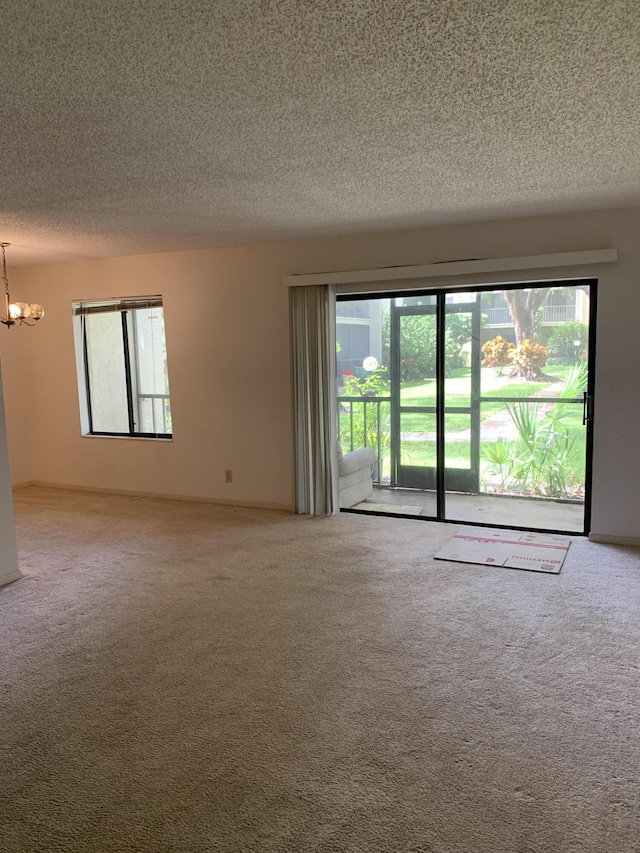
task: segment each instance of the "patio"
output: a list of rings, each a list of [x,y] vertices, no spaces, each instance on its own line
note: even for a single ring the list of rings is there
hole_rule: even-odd
[[[584,506],[582,502],[561,501],[552,499],[484,494],[451,493],[445,495],[447,520],[487,525],[510,526],[522,526],[525,518],[527,528],[535,528],[543,530],[556,530],[572,533],[582,533],[584,529]],[[394,489],[375,486],[373,496],[367,501],[352,508],[357,511],[376,511],[367,509],[367,504],[388,506],[390,512],[400,514],[396,508],[402,506],[421,509],[420,517],[436,518],[436,492],[411,489]]]

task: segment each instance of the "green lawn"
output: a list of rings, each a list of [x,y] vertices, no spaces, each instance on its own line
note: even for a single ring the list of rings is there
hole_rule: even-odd
[[[431,467],[436,466],[436,414],[414,413],[402,413],[401,418],[401,433],[406,437],[402,439],[401,454],[402,464]],[[481,368],[481,396],[485,398],[507,398],[528,397],[539,392],[549,391],[549,396],[555,396],[562,382],[573,369],[568,366],[549,366],[544,369],[545,375],[550,377],[549,381],[514,381],[505,376],[497,376],[492,368]],[[586,432],[582,424],[582,405],[566,403],[561,423],[567,427],[573,445],[565,467],[568,481],[576,485],[584,483]],[[445,411],[446,461],[448,468],[470,468],[468,431],[470,426],[470,415]],[[445,380],[445,407],[470,407],[470,368],[457,368]],[[404,382],[401,389],[401,403],[406,406],[436,406],[436,383],[434,379],[420,382]],[[509,415],[485,425],[482,436],[482,442],[495,442],[501,434],[517,442],[517,437]],[[389,406],[387,402],[382,432],[383,466],[385,475],[389,473]],[[481,403],[481,424],[500,412],[504,414],[505,401]],[[362,405],[358,403],[354,405],[354,446],[363,445]],[[369,404],[366,444],[376,447],[377,435],[374,424],[374,408]],[[350,422],[348,413],[343,412],[340,417],[341,437],[346,448],[349,444]],[[485,481],[490,474],[487,461],[481,452],[481,476]]]
[[[539,382],[513,381],[506,377],[497,377],[493,368],[481,368],[481,397],[526,397],[551,386],[552,382]],[[459,368],[453,370],[445,382],[445,407],[470,407],[470,368]],[[436,383],[435,379],[423,382],[403,383],[400,396],[403,405],[412,406],[436,406]],[[431,415],[407,413],[402,416],[401,432],[430,432],[434,430],[435,416]],[[469,428],[469,414],[449,413],[447,417],[446,432],[459,432]],[[504,402],[482,403],[481,416],[483,420],[504,408]]]

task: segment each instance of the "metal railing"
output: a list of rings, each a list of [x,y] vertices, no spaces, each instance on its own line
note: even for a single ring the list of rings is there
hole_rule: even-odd
[[[505,307],[506,308],[492,308],[485,311],[487,317],[486,326],[505,326],[512,325],[512,321],[509,313],[509,309]]]
[[[376,463],[373,474],[373,483],[380,484],[383,476],[384,468],[384,458],[389,452],[390,430],[390,397],[338,396],[338,433],[344,453],[364,446],[371,447],[376,451]]]
[[[548,305],[542,307],[542,323],[549,324],[560,323],[575,319],[575,306],[571,304],[564,305]],[[513,326],[508,307],[503,308],[494,308],[483,311],[486,315],[486,326]]]
[[[152,428],[146,429],[143,431],[158,434],[172,433],[172,423],[169,394],[138,394],[138,407],[141,421],[146,427],[152,424]]]
[[[548,305],[543,307],[542,323],[559,323],[569,321],[575,319],[575,305]]]

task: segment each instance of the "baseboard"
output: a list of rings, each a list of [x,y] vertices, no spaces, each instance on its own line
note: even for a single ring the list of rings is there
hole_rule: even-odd
[[[104,487],[85,486],[72,484],[65,484],[34,480],[24,485],[60,490],[112,495],[130,497],[138,497],[195,503],[204,503],[225,506],[282,511],[292,513],[292,505],[273,502],[251,502],[217,498],[206,496],[197,496],[178,494],[172,494],[131,490],[115,489]]]
[[[23,576],[20,570],[18,569],[14,571],[0,577],[0,587],[18,580],[22,578]]]
[[[640,547],[640,537],[627,537],[604,534],[600,534],[591,532],[588,537],[590,541],[599,543],[619,545]]]

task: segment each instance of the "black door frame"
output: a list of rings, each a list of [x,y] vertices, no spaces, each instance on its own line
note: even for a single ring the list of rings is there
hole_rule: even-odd
[[[436,375],[437,387],[436,402],[444,399],[444,387],[446,295],[466,292],[481,293],[505,290],[524,290],[538,287],[551,288],[589,286],[588,384],[583,403],[583,420],[586,430],[585,469],[585,493],[583,507],[584,526],[582,532],[530,527],[523,525],[517,526],[482,522],[481,526],[486,528],[519,529],[552,534],[589,535],[591,528],[591,512],[593,465],[593,443],[596,387],[595,380],[596,338],[598,280],[594,278],[574,278],[561,280],[536,280],[525,282],[507,282],[444,287],[354,294],[337,296],[337,301],[352,301],[356,299],[388,299],[392,302],[401,297],[436,296],[437,346]],[[436,518],[423,516],[425,521],[434,520],[460,525],[478,526],[480,522],[445,519],[445,458],[444,407],[436,405],[437,424],[436,481],[437,511]],[[380,514],[398,518],[398,513],[381,513]],[[352,509],[342,511],[359,513],[363,511]],[[416,519],[415,515],[405,517]],[[427,306],[414,306],[422,309]]]

